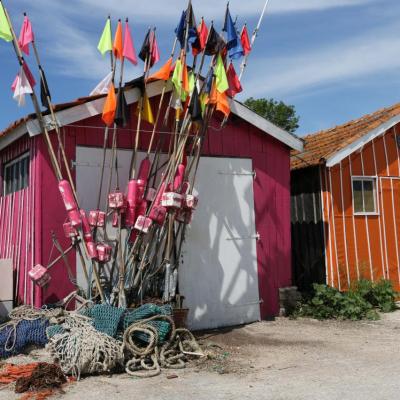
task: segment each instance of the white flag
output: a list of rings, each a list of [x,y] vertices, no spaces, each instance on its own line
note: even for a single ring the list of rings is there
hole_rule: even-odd
[[[32,88],[29,82],[23,69],[24,68],[21,68],[14,82],[12,88],[13,86],[14,93],[13,97],[17,102],[20,107],[25,105],[25,95],[28,94],[32,94],[33,92]]]
[[[90,96],[105,94],[107,94],[109,90],[110,85],[112,81],[113,74],[111,71],[92,91],[90,94]]]

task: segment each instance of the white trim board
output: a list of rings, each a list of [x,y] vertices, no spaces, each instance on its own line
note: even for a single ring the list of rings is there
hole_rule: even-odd
[[[361,137],[341,150],[337,152],[326,160],[326,166],[329,168],[339,163],[344,159],[367,144],[368,143],[377,137],[383,134],[388,130],[400,122],[400,115],[397,115]]]
[[[302,152],[304,147],[304,141],[294,135],[287,132],[268,121],[237,101],[231,100],[231,111],[240,118],[293,149]],[[81,104],[56,112],[56,117],[58,122],[61,127],[98,115],[102,113],[105,97]],[[37,118],[24,123],[8,134],[4,138],[0,138],[0,150],[5,147],[24,134],[28,132],[31,137],[42,133]],[[164,83],[160,80],[147,85],[147,91],[150,98],[161,94]],[[125,95],[128,105],[137,102],[140,97],[140,90],[137,88],[133,88],[126,91]],[[45,124],[51,126],[51,116],[48,115],[44,117]],[[172,91],[172,84],[168,83],[167,88],[167,92]],[[15,136],[15,131],[19,131],[19,136]]]

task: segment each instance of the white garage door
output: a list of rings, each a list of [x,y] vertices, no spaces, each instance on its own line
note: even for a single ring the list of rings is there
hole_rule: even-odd
[[[258,282],[256,252],[256,236],[254,218],[254,208],[252,162],[247,159],[215,158],[204,157],[200,161],[196,187],[200,200],[198,208],[195,213],[193,222],[187,231],[187,238],[183,254],[183,264],[180,268],[180,276],[179,285],[181,294],[185,296],[185,305],[190,309],[189,324],[192,329],[202,329],[233,325],[260,320]],[[76,171],[77,191],[82,207],[86,210],[96,209],[96,205],[102,155],[102,148],[77,147],[76,158]],[[131,152],[126,150],[118,150],[119,171],[121,189],[125,189],[127,183]],[[78,281],[83,284],[83,276],[77,259],[78,271]],[[110,167],[107,165],[104,182],[108,182]],[[102,196],[102,205],[106,201],[106,183]],[[144,157],[141,153],[138,162]]]

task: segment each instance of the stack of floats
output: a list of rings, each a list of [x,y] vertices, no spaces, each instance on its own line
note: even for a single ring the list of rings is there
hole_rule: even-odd
[[[92,94],[107,94],[102,117],[105,124],[102,171],[99,186],[97,209],[86,211],[80,208],[72,176],[60,133],[60,127],[55,115],[50,93],[35,41],[31,23],[26,15],[19,39],[15,35],[9,15],[0,0],[0,25],[3,21],[1,37],[12,42],[20,65],[14,96],[21,104],[25,93],[30,95],[43,133],[68,217],[63,229],[71,242],[70,250],[75,249],[79,256],[88,287],[78,288],[80,295],[89,301],[121,308],[136,307],[154,298],[178,308],[182,306],[178,288],[178,269],[187,226],[192,220],[198,201],[193,191],[203,143],[214,113],[222,113],[224,127],[230,112],[230,99],[242,91],[240,81],[267,6],[267,0],[251,41],[248,36],[246,25],[238,32],[227,5],[223,34],[219,34],[212,23],[208,29],[204,20],[197,27],[191,2],[185,10],[175,31],[176,35],[169,60],[156,72],[150,75],[150,70],[160,59],[155,28],[148,30],[138,57],[144,62],[143,76],[138,80],[141,91],[136,113],[137,125],[129,178],[124,191],[119,188],[117,142],[118,129],[125,125],[129,116],[123,85],[124,67],[125,60],[138,64],[127,18],[124,33],[121,20],[119,20],[113,41],[110,16],[107,21],[97,49],[103,54],[110,53],[111,71]],[[29,44],[33,48],[40,75],[42,104],[51,115],[61,158],[59,162],[35,92],[30,72],[22,52],[29,54]],[[146,156],[136,169],[142,124],[144,120],[154,125]],[[153,115],[146,90],[148,81],[164,80],[157,112]],[[30,278],[40,286],[51,284],[48,269],[54,262],[47,266],[38,265],[30,271]],[[104,181],[107,144],[112,134],[111,175],[108,183]],[[107,184],[108,201],[105,209],[100,209],[102,188]],[[117,230],[116,240],[109,240],[110,225]],[[242,63],[239,76],[235,73],[234,63],[237,59]],[[155,135],[159,126],[165,131],[172,130],[171,134]],[[117,90],[115,84],[118,61],[120,75]],[[116,174],[117,187],[111,187],[112,173]],[[208,72],[202,73],[208,56],[209,62]],[[179,56],[174,60],[176,49],[180,44]],[[173,90],[170,95],[166,88],[172,83]],[[164,163],[165,148],[167,159]]]

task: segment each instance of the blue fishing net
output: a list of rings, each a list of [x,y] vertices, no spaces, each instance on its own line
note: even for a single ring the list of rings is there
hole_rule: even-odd
[[[0,330],[0,358],[5,358],[22,353],[25,348],[29,345],[34,345],[44,347],[48,341],[46,334],[46,329],[49,325],[48,320],[39,319],[34,321],[28,320],[23,320],[14,325],[11,324],[6,326]]]

